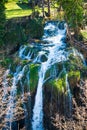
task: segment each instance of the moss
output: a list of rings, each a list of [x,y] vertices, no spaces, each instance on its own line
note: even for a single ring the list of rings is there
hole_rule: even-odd
[[[70,78],[77,79],[78,82],[80,79],[80,71],[70,71],[68,74],[69,79]]]
[[[60,78],[57,80],[53,80],[51,83],[51,85],[55,88],[53,89],[58,89],[56,90],[60,92],[60,93],[64,92],[64,89],[66,86],[65,78]]]
[[[61,96],[62,92],[63,94],[66,86],[66,75],[64,71],[59,78],[50,80],[48,83],[45,84],[48,86],[53,87],[54,93],[56,97],[58,95],[58,91],[59,92]]]
[[[10,80],[13,76],[13,74],[9,74],[8,73],[7,78],[10,78]]]
[[[38,69],[39,65],[37,64],[31,64],[30,67],[30,90],[32,91],[37,87],[38,79]]]
[[[74,86],[75,87],[80,80],[80,71],[76,70],[78,71],[72,71],[68,72],[68,75],[69,83],[72,90]]]
[[[21,63],[21,65],[25,65],[30,63],[32,61],[30,60],[22,60]]]

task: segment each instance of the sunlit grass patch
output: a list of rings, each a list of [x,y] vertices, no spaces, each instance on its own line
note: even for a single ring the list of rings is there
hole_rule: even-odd
[[[14,1],[10,1],[12,2],[9,2],[5,4],[6,11],[5,14],[6,12],[6,17],[7,19],[10,18],[16,17],[27,16],[31,14],[32,12],[32,8],[30,7],[29,6],[27,3],[18,3]]]
[[[15,17],[27,16],[31,14],[32,12],[32,10],[31,9],[27,10],[22,10],[18,9],[16,10],[10,10],[6,11],[6,17],[7,19]]]

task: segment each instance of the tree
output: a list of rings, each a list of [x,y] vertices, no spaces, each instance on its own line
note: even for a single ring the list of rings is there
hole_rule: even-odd
[[[61,4],[65,14],[65,19],[70,26],[72,28],[73,28],[75,35],[77,35],[77,37],[80,33],[79,29],[80,31],[79,27],[80,29],[81,25],[83,20],[83,0],[58,0],[59,4]]]
[[[42,0],[42,14],[44,18],[44,0]]]
[[[4,44],[4,40],[5,26],[5,13],[4,0],[1,0],[0,3],[0,46]]]
[[[47,0],[48,4],[48,16],[50,16],[50,0]]]

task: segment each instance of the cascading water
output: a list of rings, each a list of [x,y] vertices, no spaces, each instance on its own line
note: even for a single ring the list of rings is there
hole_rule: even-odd
[[[74,48],[73,47],[73,52],[74,56],[79,56],[81,59],[84,65],[86,66],[86,62],[84,57],[79,51]]]
[[[67,98],[68,104],[68,113],[71,118],[72,112],[72,96],[69,84],[68,79],[68,74],[66,74],[66,88],[67,94],[68,100]]]
[[[7,122],[7,120],[10,121],[10,126],[11,128],[11,123],[13,119],[14,115],[14,109],[16,106],[16,101],[15,103],[16,99],[17,89],[17,84],[19,80],[21,80],[24,74],[24,72],[26,68],[26,66],[24,66],[22,70],[20,70],[21,68],[19,65],[16,69],[16,72],[15,72],[13,77],[12,88],[11,88],[9,101],[7,105],[6,119]],[[22,87],[22,86],[21,85],[21,87]]]
[[[44,48],[49,51],[48,58],[48,60],[46,62],[42,63],[41,62],[41,67],[39,71],[39,79],[38,83],[36,96],[35,99],[35,103],[33,111],[32,125],[32,129],[35,130],[41,130],[45,129],[43,127],[43,95],[42,88],[44,81],[45,74],[48,69],[54,64],[59,62],[64,61],[67,59],[66,54],[65,56],[66,52],[64,50],[65,45],[64,44],[61,40],[65,35],[65,29],[60,31],[58,27],[54,25],[49,23],[46,27],[45,25],[45,31],[49,30],[50,28],[50,31],[54,34],[55,29],[57,28],[55,35],[54,37],[54,35],[50,37],[51,36],[45,37],[44,35],[43,40],[44,40],[48,41],[50,45],[51,42],[51,46],[47,47],[49,48]],[[62,49],[62,50],[60,49],[61,47]]]
[[[18,87],[20,87],[21,95],[21,99],[24,104],[22,104],[22,108],[25,110],[26,108],[27,110],[25,113],[26,118],[25,121],[25,129],[28,130],[44,130],[43,119],[43,114],[44,116],[43,109],[43,86],[45,82],[52,78],[55,79],[55,78],[59,79],[65,70],[64,66],[62,70],[58,70],[58,67],[56,68],[55,64],[61,62],[61,64],[65,61],[69,60],[68,59],[68,52],[66,52],[66,45],[64,42],[65,35],[66,29],[63,28],[59,29],[59,23],[57,22],[47,22],[44,29],[44,35],[42,39],[44,41],[46,41],[46,44],[38,44],[24,45],[20,47],[19,54],[19,58],[21,59],[21,63],[19,67],[18,65],[16,69],[16,72],[13,73],[12,86],[11,85],[10,90],[5,116],[6,114],[5,119],[10,122],[10,130],[12,125],[11,122],[13,121],[14,115],[14,111],[16,107],[17,99],[16,101],[17,91]],[[39,62],[40,69],[39,67],[38,78],[38,82],[36,94],[35,99],[35,103],[33,108],[33,112],[31,115],[31,106],[30,87],[30,68],[29,68],[31,64],[38,64]],[[65,73],[66,77],[65,79],[66,87],[66,91],[67,95],[65,105],[68,104],[68,110],[66,110],[66,112],[68,111],[70,116],[72,113],[72,97],[68,80],[68,73]],[[10,70],[7,70],[3,78],[3,84],[4,88],[2,101],[5,101],[7,92],[8,84],[7,79],[6,79],[8,75],[10,72]],[[74,56],[79,56],[82,60],[85,65],[85,61],[82,55],[77,50],[73,49],[73,52]],[[46,72],[52,67],[53,67],[51,71],[50,72],[50,77],[44,77],[46,76]],[[24,103],[25,93],[27,93],[28,97],[27,99],[27,103]],[[52,96],[50,99],[52,106]],[[50,109],[50,114],[52,114],[52,109]],[[53,88],[52,86],[51,97],[52,95]],[[27,62],[27,64],[26,65],[26,60],[32,62]],[[58,100],[60,100],[59,97],[61,95],[58,95]],[[25,63],[23,64],[22,65],[22,60]],[[31,117],[32,114],[32,120],[30,119]],[[24,88],[24,87],[26,87],[25,91]],[[60,104],[60,103],[61,102],[57,103]],[[9,125],[7,124],[6,124],[7,126]],[[59,74],[57,73],[60,72]]]
[[[3,82],[2,82],[4,89],[3,96],[2,94],[3,98],[2,101],[6,100],[7,91],[8,87],[7,77],[10,71],[10,69],[8,69],[5,73],[3,77]]]

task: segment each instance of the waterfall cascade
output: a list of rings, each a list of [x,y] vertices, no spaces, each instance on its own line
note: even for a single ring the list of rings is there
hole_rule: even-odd
[[[84,57],[79,51],[74,48],[73,47],[73,52],[74,56],[79,56],[81,59],[84,65],[86,66],[86,62]]]
[[[11,124],[14,118],[15,109],[17,105],[17,89],[21,88],[21,97],[20,95],[22,102],[22,108],[27,110],[24,113],[26,118],[25,121],[25,125],[27,125],[25,129],[28,130],[30,129],[35,130],[44,130],[43,119],[43,114],[44,116],[43,109],[43,87],[44,83],[48,81],[51,78],[60,78],[62,74],[65,70],[64,71],[64,67],[60,70],[57,71],[58,68],[56,68],[55,63],[59,64],[59,63],[63,64],[63,62],[67,61],[69,53],[66,50],[66,44],[64,41],[64,40],[66,36],[66,28],[64,28],[64,23],[62,28],[59,27],[59,22],[48,22],[45,24],[44,31],[44,35],[42,38],[43,41],[46,41],[46,44],[42,44],[36,45],[32,43],[32,45],[24,45],[20,47],[19,52],[19,57],[22,62],[30,61],[22,65],[21,64],[17,66],[15,72],[13,73],[12,84],[8,97],[7,96],[7,90],[9,86],[8,84],[7,77],[11,70],[9,68],[5,73],[3,79],[3,86],[4,88],[2,102],[3,102],[6,100],[8,100],[5,112],[5,123],[8,127],[8,120],[10,123],[10,130],[12,125],[13,124]],[[36,92],[34,105],[35,106],[31,107],[31,95],[30,90],[32,86],[30,86],[30,68],[29,68],[31,64],[39,64],[38,77],[37,91]],[[70,86],[68,80],[68,75],[66,72],[65,83],[66,83],[67,101],[68,105],[69,115],[73,114],[72,113],[72,95],[70,90]],[[83,56],[77,50],[73,49],[73,55],[76,56],[76,55],[80,57],[85,65],[86,65],[86,63]],[[50,77],[44,77],[46,76],[46,72],[54,65],[53,69],[50,73]],[[25,93],[27,93],[27,96],[28,98],[26,102],[28,103],[24,103]],[[32,111],[32,114],[30,115],[29,115],[31,111]],[[29,127],[29,122],[31,126]],[[33,79],[35,78],[37,77],[33,77]],[[59,96],[58,94],[58,98],[59,100]],[[30,120],[27,118],[31,118]],[[23,88],[26,87],[26,89]],[[51,94],[52,96],[52,91]],[[52,102],[52,97],[51,100]],[[30,109],[32,108],[33,110]],[[58,73],[59,71],[59,75]]]
[[[66,74],[66,86],[67,96],[68,100],[67,98],[68,104],[68,113],[71,118],[72,112],[72,96],[69,84],[68,79],[68,74]]]
[[[44,81],[45,74],[48,69],[54,64],[62,61],[65,61],[67,58],[65,54],[66,52],[64,50],[65,45],[64,44],[61,40],[65,35],[65,29],[64,29],[60,31],[58,27],[57,26],[57,30],[56,28],[55,25],[54,25],[50,23],[46,26],[45,27],[45,31],[50,30],[53,34],[55,30],[56,29],[56,33],[54,37],[54,35],[50,37],[48,36],[46,37],[44,36],[43,40],[45,40],[49,42],[49,45],[51,42],[51,46],[50,46],[45,49],[49,51],[49,53],[47,59],[48,60],[43,63],[41,63],[41,67],[39,71],[39,79],[38,83],[36,96],[35,99],[35,103],[33,111],[32,125],[32,129],[35,130],[43,130],[43,99],[42,88]],[[63,48],[61,51],[60,48]],[[53,43],[53,47],[52,45]]]
[[[2,94],[3,98],[2,101],[6,100],[7,95],[6,97],[7,94],[8,84],[7,77],[10,72],[9,68],[8,71],[7,69],[3,77],[3,82],[2,82],[4,89],[3,96]]]

